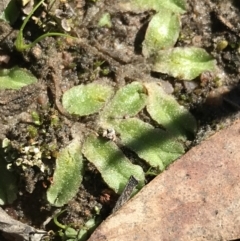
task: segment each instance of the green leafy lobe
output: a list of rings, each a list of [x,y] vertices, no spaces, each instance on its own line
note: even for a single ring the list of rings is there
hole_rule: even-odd
[[[155,128],[151,125],[140,120],[136,118],[130,118],[123,120],[119,121],[118,125],[115,125],[116,132],[120,134],[121,143],[138,154],[138,156],[147,162],[153,167],[157,167],[161,170],[164,170],[171,162],[175,160],[184,153],[184,148],[182,144],[170,133],[160,129]]]
[[[83,165],[82,161],[81,148],[79,140],[75,139],[66,147],[61,151],[59,153],[58,157],[56,161],[56,169],[54,173],[53,179],[53,183],[50,187],[47,192],[47,198],[49,202],[53,205],[58,207],[62,206],[67,203],[70,199],[74,197],[78,191],[78,189],[82,180]]]
[[[115,95],[105,108],[101,114],[102,117],[107,119],[122,118],[125,116],[131,116],[135,115],[145,106],[147,98],[146,91],[143,85],[138,82],[132,82],[132,83],[125,86],[119,90],[117,92]]]
[[[90,135],[87,139],[83,145],[83,153],[86,158],[95,165],[100,172],[104,180],[115,192],[120,194],[122,192],[128,181],[130,176],[133,175],[139,182],[138,188],[144,186],[144,173],[141,167],[137,165],[132,164],[123,154],[115,143],[108,140],[102,138],[98,138],[94,135]]]
[[[70,114],[74,114],[78,115],[83,116],[95,113],[99,111],[104,105],[106,101],[110,98],[113,93],[112,87],[98,83],[92,83],[87,85],[82,85],[76,86],[70,89],[64,93],[62,101],[63,105],[63,106]]]
[[[147,57],[151,55],[156,53],[157,51],[168,48],[174,46],[179,36],[180,28],[180,23],[179,16],[176,14],[170,11],[165,9],[161,9],[158,13],[153,16],[148,26],[143,44],[143,53],[145,57]]]
[[[147,88],[149,97],[148,96],[147,112],[151,115],[152,119],[164,127],[164,129],[173,134],[177,138],[185,140],[189,134],[194,134],[196,130],[197,126],[195,118],[191,115],[187,109],[182,106],[180,106],[173,96],[166,94],[164,90],[156,83],[144,83],[145,87]]]
[[[206,71],[213,71],[215,68],[215,61],[205,50],[201,48],[192,47],[182,48],[178,47],[172,49],[166,50],[162,50],[157,53],[152,70],[158,72],[168,74],[178,79],[191,80],[195,78],[203,72]]]
[[[30,73],[24,69],[22,69],[18,67],[15,67],[11,69],[1,69],[0,72],[0,89],[20,89],[25,86],[31,84],[36,83],[37,81],[37,79]]]

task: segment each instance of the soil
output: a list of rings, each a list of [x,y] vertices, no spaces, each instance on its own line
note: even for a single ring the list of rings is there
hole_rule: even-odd
[[[61,104],[61,98],[63,93],[73,86],[88,83],[94,80],[107,81],[117,89],[134,80],[155,81],[160,81],[167,91],[172,93],[178,100],[182,104],[189,108],[198,121],[199,128],[196,138],[192,141],[191,146],[195,145],[225,126],[231,124],[233,120],[237,118],[240,107],[239,89],[240,63],[239,45],[240,33],[239,17],[240,5],[238,0],[220,1],[215,0],[188,1],[188,11],[182,17],[182,29],[180,38],[176,46],[195,46],[204,48],[216,59],[220,78],[218,82],[212,80],[212,73],[204,73],[192,82],[180,81],[166,75],[150,72],[151,60],[145,59],[141,53],[141,45],[149,20],[155,12],[149,11],[142,13],[120,12],[114,0],[100,1],[75,1],[69,2],[69,6],[65,3],[53,7],[66,13],[69,8],[75,13],[71,17],[70,29],[69,34],[79,39],[47,37],[31,49],[19,54],[14,47],[14,42],[21,23],[21,18],[11,27],[4,22],[0,22],[0,59],[2,67],[7,68],[17,65],[30,71],[38,78],[38,83],[25,87],[18,91],[12,90],[0,91],[0,141],[7,137],[13,143],[14,153],[19,157],[23,156],[22,147],[37,144],[45,147],[43,162],[49,166],[49,172],[43,175],[36,169],[31,167],[25,171],[15,170],[19,178],[19,194],[17,200],[12,204],[3,208],[13,217],[38,229],[52,230],[57,228],[52,222],[47,222],[61,210],[51,207],[47,202],[45,196],[46,191],[50,184],[54,169],[57,153],[70,142],[73,137],[73,127],[76,123],[80,123],[86,128],[96,129],[93,115],[87,118],[79,118],[68,114]],[[66,212],[59,218],[63,224],[72,224],[78,229],[95,214],[96,207],[101,208],[101,220],[105,219],[110,213],[116,201],[117,197],[102,180],[101,176],[95,168],[85,160],[86,176],[75,198],[66,205]],[[31,20],[24,32],[25,42],[31,42],[44,31],[52,28],[51,22],[56,22],[56,17],[42,9],[36,13],[44,25],[37,25]],[[112,26],[99,28],[97,24],[100,17],[107,12],[111,14]],[[55,24],[55,30],[63,31],[65,15]],[[41,119],[41,125],[36,125],[33,112]],[[222,49],[220,44],[227,41],[227,46]],[[10,60],[4,62],[6,55]],[[53,121],[58,124],[52,125]]]

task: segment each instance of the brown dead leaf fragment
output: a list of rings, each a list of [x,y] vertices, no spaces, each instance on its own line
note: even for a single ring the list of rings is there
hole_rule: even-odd
[[[0,231],[3,232],[4,237],[8,240],[13,241],[25,241],[29,240],[34,241],[40,241],[44,235],[48,234],[42,230],[37,230],[30,226],[22,223],[18,221],[11,218],[4,210],[0,208]]]
[[[128,241],[132,240],[145,241],[171,241],[175,240],[182,241],[202,241],[237,240],[240,236],[240,186],[239,182],[240,176],[240,119],[231,126],[221,131],[192,149],[146,186],[126,205],[107,219],[92,235],[89,241]]]

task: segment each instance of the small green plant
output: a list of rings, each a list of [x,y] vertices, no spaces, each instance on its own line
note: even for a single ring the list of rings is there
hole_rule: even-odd
[[[186,0],[165,0],[161,1],[157,0],[133,0],[127,1],[123,0],[118,4],[120,9],[123,11],[139,12],[143,12],[147,10],[155,10],[156,14],[151,19],[148,26],[142,46],[142,52],[145,58],[152,57],[153,63],[152,70],[156,72],[164,73],[174,77],[178,80],[192,80],[205,71],[216,71],[216,62],[213,57],[208,54],[204,49],[193,47],[180,47],[174,48],[180,34],[181,26],[180,18],[181,19],[180,14],[186,12]]]
[[[77,230],[69,226],[61,224],[57,219],[60,215],[66,211],[65,209],[54,216],[53,220],[55,224],[55,225],[61,229],[58,233],[62,240],[65,241],[83,241],[87,240],[87,239],[95,228],[99,225],[99,220],[97,220],[97,217],[94,217],[87,221],[84,225],[80,230]]]
[[[46,33],[42,35],[35,40],[30,44],[25,44],[24,41],[23,35],[23,31],[26,25],[33,14],[39,7],[44,1],[45,0],[41,0],[32,10],[28,16],[25,19],[21,27],[17,36],[17,38],[15,42],[15,46],[17,50],[17,51],[21,52],[25,50],[29,49],[35,45],[37,43],[43,39],[50,36],[57,36],[68,37],[75,38],[67,34],[62,33],[58,33],[52,32]]]
[[[96,167],[109,187],[117,193],[121,194],[128,181],[130,176],[134,176],[138,181],[137,191],[144,186],[145,180],[145,174],[143,168],[137,163],[133,164],[123,152],[120,147],[130,150],[156,170],[162,171],[171,163],[184,153],[184,142],[189,135],[193,135],[196,129],[196,122],[192,115],[171,96],[165,93],[161,87],[156,83],[147,83],[133,82],[121,88],[114,93],[114,89],[106,83],[93,82],[89,84],[76,86],[65,92],[62,99],[63,107],[71,114],[82,116],[87,116],[93,114],[97,115],[94,130],[80,129],[79,137],[73,141],[74,145],[73,149],[68,146],[61,151],[57,160],[56,169],[53,178],[53,183],[47,192],[48,201],[55,206],[61,206],[68,202],[77,192],[81,181],[84,170],[77,166],[82,166],[83,156]],[[147,111],[149,115],[157,124],[153,125],[152,123],[141,120],[138,115],[142,111]]]

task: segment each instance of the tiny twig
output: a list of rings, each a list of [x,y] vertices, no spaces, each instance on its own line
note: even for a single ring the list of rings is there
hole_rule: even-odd
[[[118,199],[116,204],[112,211],[112,213],[113,213],[120,209],[123,205],[125,203],[130,199],[131,195],[132,194],[134,189],[138,184],[138,180],[133,177],[135,176],[130,176],[130,177],[127,184],[124,189],[121,195]]]
[[[56,107],[60,114],[61,114],[69,119],[72,119],[73,117],[73,115],[69,114],[63,107],[60,100],[61,100],[62,92],[60,88],[59,79],[56,75],[56,74],[53,73],[52,75],[52,79],[54,84],[54,91],[51,87],[51,91],[54,95],[54,100]]]

